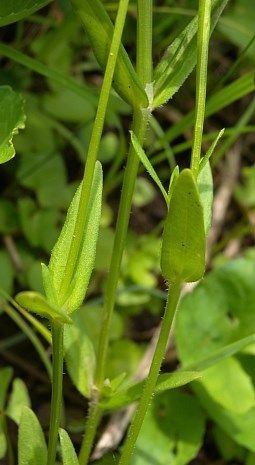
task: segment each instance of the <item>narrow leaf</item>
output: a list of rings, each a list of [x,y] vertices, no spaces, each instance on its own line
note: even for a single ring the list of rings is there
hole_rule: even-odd
[[[5,433],[4,418],[4,414],[6,398],[7,393],[8,389],[12,376],[13,372],[12,368],[8,367],[0,369],[0,459],[1,459],[5,456],[7,449],[7,443]]]
[[[196,16],[174,41],[166,51],[162,59],[156,69],[154,77],[155,81],[155,95],[153,103],[154,109],[165,103],[175,94],[192,71],[196,64],[196,36],[198,24],[198,17]],[[211,32],[214,29],[222,12],[227,4],[229,0],[212,0]]]
[[[185,385],[192,381],[201,377],[202,375],[201,373],[192,371],[175,371],[177,372],[164,374],[159,375],[155,391],[156,394]],[[132,403],[138,400],[142,393],[145,381],[142,381],[132,386],[126,390],[122,390],[118,392],[115,392],[113,396],[108,399],[103,400],[100,405],[105,410],[110,410],[123,407]]]
[[[63,274],[66,268],[68,258],[68,254],[75,228],[80,197],[81,185],[75,195],[67,213],[67,217],[57,242],[53,249],[49,265],[50,278],[45,279],[46,273],[43,274],[46,294],[54,292],[56,300],[54,303],[57,307],[65,308],[70,313],[77,309],[83,302],[87,289],[94,264],[101,212],[103,177],[101,164],[97,161],[94,175],[89,204],[88,215],[85,226],[83,240],[73,279],[70,287],[68,296],[63,296],[61,289]]]
[[[170,282],[182,281],[187,282],[197,281],[203,276],[205,268],[205,236],[203,208],[201,204],[198,190],[191,170],[185,169],[180,174],[176,182],[170,201],[169,210],[164,229],[162,242],[161,261],[161,267],[164,277]]]
[[[101,1],[99,0],[71,0],[74,7],[81,19],[84,27],[87,33],[94,53],[101,67],[104,69],[106,65],[113,33],[113,25]],[[116,90],[122,98],[134,107],[148,107],[148,98],[141,84],[130,60],[123,46],[121,44],[115,70],[113,85]]]
[[[22,19],[34,13],[41,8],[48,4],[52,0],[10,0],[6,1],[2,0],[0,4],[0,27],[13,23]]]
[[[199,173],[197,180],[200,197],[201,202],[203,207],[204,217],[205,234],[207,235],[211,226],[212,215],[213,195],[213,178],[211,169],[209,161],[208,161]]]
[[[62,457],[63,461],[63,465],[79,465],[78,459],[72,443],[70,438],[68,434],[64,429],[60,429],[59,433],[60,439]]]
[[[135,150],[137,155],[144,166],[160,190],[165,200],[167,205],[169,204],[169,199],[167,193],[164,188],[157,174],[147,156],[145,152],[141,146],[137,138],[133,132],[131,130],[131,141]]]
[[[54,306],[48,302],[44,296],[39,293],[32,291],[27,291],[25,292],[20,292],[15,298],[18,304],[28,310],[50,319],[56,320],[62,323],[72,323],[71,319],[66,313],[63,309]]]
[[[19,428],[18,443],[18,465],[46,465],[47,461],[47,449],[42,429],[38,420],[34,413],[28,407],[24,407],[22,412],[20,424]]]
[[[223,135],[225,131],[225,129],[222,129],[218,134],[205,155],[200,161],[200,165],[199,169],[200,173],[201,171],[205,166],[209,160],[213,153],[219,141]]]
[[[25,125],[25,116],[23,108],[24,103],[21,97],[16,93],[8,86],[0,86],[0,99],[1,103],[0,110],[0,164],[6,162],[15,156],[15,151],[12,140],[14,135],[18,133],[19,129],[23,129]]]

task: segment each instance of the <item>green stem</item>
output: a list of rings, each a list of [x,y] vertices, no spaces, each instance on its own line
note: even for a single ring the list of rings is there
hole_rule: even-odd
[[[105,297],[97,357],[97,364],[95,376],[95,383],[100,393],[103,385],[105,374],[105,365],[109,342],[109,337],[117,287],[120,271],[121,262],[126,238],[129,221],[133,195],[139,164],[139,160],[132,145],[129,150],[123,183],[118,215],[114,242],[110,266],[109,273],[106,285]],[[137,63],[137,73],[144,87],[152,81],[152,0],[138,0],[138,18]],[[99,407],[95,401],[90,409],[88,423],[90,434],[85,434],[80,453],[79,462],[82,465],[87,465],[89,456],[92,449],[96,431],[100,420]],[[142,146],[150,113],[147,109],[143,109],[134,111],[132,130]]]
[[[90,140],[85,167],[81,193],[74,233],[69,252],[65,272],[63,273],[62,290],[63,296],[68,292],[68,288],[72,278],[79,252],[89,205],[89,198],[92,185],[95,166],[96,161],[104,124],[107,107],[115,68],[116,63],[127,11],[129,0],[120,0],[119,7],[116,19],[112,40],[100,95],[95,119]]]
[[[210,34],[211,0],[199,0],[198,26],[197,45],[197,63],[196,86],[196,98],[195,121],[194,137],[191,164],[191,168],[195,176],[197,176],[199,169],[199,165],[201,153],[202,142],[205,111],[207,80],[208,53]]]
[[[51,364],[48,358],[45,350],[41,342],[37,336],[27,323],[23,319],[16,311],[12,309],[12,307],[6,304],[2,304],[1,307],[17,325],[28,338],[34,346],[41,360],[45,367],[50,379],[51,379],[52,375],[52,369]]]
[[[62,397],[63,369],[63,325],[52,321],[52,339],[53,361],[52,395],[51,402],[50,426],[49,437],[48,454],[47,465],[55,465],[57,444],[58,440],[58,433],[61,415]]]
[[[151,401],[154,392],[160,369],[163,360],[171,327],[172,327],[180,296],[181,288],[181,283],[176,283],[171,286],[169,293],[160,333],[157,345],[155,350],[148,377],[145,383],[142,395],[139,404],[135,413],[128,432],[127,438],[124,445],[119,463],[119,465],[129,465],[133,451],[147,411]]]

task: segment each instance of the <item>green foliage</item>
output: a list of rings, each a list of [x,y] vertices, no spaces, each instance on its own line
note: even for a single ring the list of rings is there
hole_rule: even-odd
[[[20,423],[23,407],[31,407],[30,397],[25,383],[20,378],[16,378],[13,382],[12,389],[7,408],[6,413],[10,418],[18,424]]]
[[[61,446],[61,450],[63,461],[63,465],[77,465],[79,464],[78,459],[71,441],[68,434],[65,430],[61,429],[60,429],[59,433]]]
[[[8,86],[0,86],[0,98],[1,102],[0,119],[0,163],[4,163],[8,161],[15,156],[15,150],[12,142],[13,136],[18,133],[19,129],[23,129],[25,125],[24,103],[22,98],[16,93]]]
[[[58,308],[53,305],[54,304],[49,303],[47,299],[42,295],[36,292],[32,291],[28,291],[24,292],[17,294],[15,298],[17,302],[20,306],[25,308],[32,312],[36,313],[47,318],[51,320],[55,320],[61,323],[72,323],[72,321],[64,309]]]
[[[183,281],[188,282],[197,281],[203,276],[205,267],[205,240],[204,217],[203,210],[200,199],[195,180],[190,170],[183,170],[176,181],[170,201],[168,215],[165,224],[162,243],[161,260],[161,266],[164,277],[170,282]]]
[[[199,173],[197,180],[198,189],[201,203],[203,207],[204,217],[204,226],[206,235],[207,235],[211,226],[212,213],[213,197],[213,178],[211,168],[208,161]]]
[[[244,168],[242,173],[243,177],[243,183],[238,185],[235,190],[235,194],[236,198],[240,204],[247,208],[254,208],[255,206],[255,166],[251,166],[253,167],[248,167]]]
[[[11,379],[13,370],[11,370],[13,369],[8,367],[6,368],[1,368],[0,373],[0,413],[1,411],[0,418],[0,459],[1,459],[5,456],[7,448],[7,444],[5,432],[4,414],[4,410],[6,399],[7,392]]]
[[[34,413],[28,407],[24,407],[22,412],[20,424],[19,428],[18,449],[18,465],[34,465],[35,463],[39,465],[46,465],[47,459],[47,448],[42,430],[38,420]]]
[[[72,0],[74,7],[79,15],[87,33],[94,53],[101,67],[104,69],[106,65],[113,33],[113,26],[109,17],[103,5],[100,0]],[[147,107],[148,101],[145,91],[143,89],[131,62],[123,46],[121,46],[119,52],[118,58],[115,69],[113,85],[116,90],[123,99],[135,107]]]
[[[30,15],[38,10],[48,4],[52,0],[11,0],[7,2],[2,2],[0,9],[0,27],[20,20]]]

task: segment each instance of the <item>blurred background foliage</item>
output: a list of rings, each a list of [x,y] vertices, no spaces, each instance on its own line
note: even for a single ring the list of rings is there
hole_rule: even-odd
[[[22,289],[42,290],[40,262],[47,262],[64,220],[66,210],[81,179],[90,134],[95,115],[102,75],[79,21],[73,14],[68,0],[50,2],[40,1],[44,7],[18,22],[5,25],[0,29],[1,44],[5,44],[43,64],[50,72],[46,77],[27,66],[22,55],[8,57],[0,47],[0,86],[9,85],[18,95],[20,110],[26,114],[25,127],[14,138],[16,157],[0,167],[0,274],[1,288],[12,296]],[[211,104],[206,126],[206,135],[226,127],[225,136],[212,161],[216,196],[224,183],[223,176],[227,175],[226,158],[236,146],[241,160],[217,242],[213,244],[206,279],[182,302],[176,326],[177,351],[171,346],[165,362],[166,369],[195,362],[210,355],[213,351],[255,332],[255,220],[254,111],[255,9],[253,0],[231,0],[211,39],[209,70],[208,94]],[[165,465],[171,450],[171,464],[180,465],[190,462],[204,443],[198,459],[201,463],[238,461],[251,465],[255,464],[254,344],[237,354],[206,370],[204,379],[192,383],[192,389],[169,391],[157,397],[151,408],[140,436],[133,465]],[[164,202],[148,175],[141,168],[135,190],[130,228],[123,260],[113,323],[107,373],[110,381],[126,372],[122,385],[129,385],[148,342],[160,320],[166,296],[164,283],[160,275],[159,261],[162,224],[166,212]],[[66,335],[67,370],[77,392],[66,379],[66,390],[68,402],[66,423],[75,443],[79,443],[83,424],[81,412],[95,364],[95,349],[98,341],[105,277],[108,270],[114,236],[114,228],[128,145],[131,109],[112,91],[99,156],[104,172],[104,199],[95,270],[89,287],[88,300],[75,316],[75,324]],[[47,425],[49,401],[49,384],[40,375],[40,365],[26,338],[10,321],[3,308],[0,318],[0,365],[12,364],[13,369],[1,368],[2,408],[18,424],[21,405],[30,405],[27,388],[43,426]],[[190,154],[192,116],[195,94],[194,71],[176,96],[165,106],[157,110],[148,129],[146,150],[161,179],[167,182],[170,171],[176,163],[187,167]],[[196,13],[197,0],[156,0],[154,19],[154,62],[158,61],[165,49]],[[131,57],[135,60],[134,42],[136,27],[135,3],[131,2],[123,41]],[[55,81],[54,72],[71,79],[74,85],[65,86]],[[16,378],[7,405],[5,396],[13,371]],[[104,1],[110,15],[114,20],[117,3]],[[155,462],[146,455],[152,440],[155,445]],[[20,351],[26,355],[26,362],[21,361]],[[205,137],[204,149],[209,145]]]

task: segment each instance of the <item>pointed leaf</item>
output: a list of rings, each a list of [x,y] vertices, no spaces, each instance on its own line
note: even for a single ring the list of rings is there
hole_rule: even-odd
[[[101,212],[103,177],[101,164],[97,161],[96,165],[91,192],[88,213],[84,230],[83,240],[73,279],[70,288],[69,296],[64,296],[64,302],[61,290],[63,275],[66,268],[68,258],[68,254],[74,232],[80,197],[81,185],[75,195],[67,213],[67,217],[57,242],[53,249],[49,265],[49,270],[51,278],[51,286],[48,278],[46,283],[44,280],[45,291],[47,292],[50,285],[56,297],[56,305],[63,307],[70,313],[79,308],[83,301],[85,296],[94,264]]]
[[[126,390],[124,389],[114,393],[113,396],[108,399],[103,400],[100,404],[104,410],[110,410],[123,407],[132,403],[138,400],[141,396],[144,386],[144,380],[132,386]],[[177,372],[164,374],[159,375],[155,390],[155,394],[172,389],[174,389],[187,384],[192,381],[201,377],[202,375],[201,373],[192,371],[175,371]]]
[[[131,140],[136,153],[142,163],[150,175],[151,177],[157,185],[161,192],[165,200],[167,205],[168,205],[169,201],[167,193],[164,188],[157,174],[147,156],[134,133],[131,130]]]
[[[60,438],[61,450],[62,455],[63,465],[79,465],[78,459],[72,443],[70,438],[68,434],[64,429],[60,429],[59,434]]]
[[[26,386],[24,382],[20,379],[16,378],[13,383],[12,390],[8,404],[6,412],[9,417],[18,424],[19,424],[23,408],[26,407],[30,407],[31,405],[29,394]]]
[[[45,440],[42,429],[38,420],[36,416],[30,408],[24,407],[22,412],[20,424],[19,428],[18,445],[18,465],[46,465],[47,461],[47,448]]]
[[[171,197],[168,215],[165,224],[162,241],[161,262],[162,273],[169,282],[174,282],[178,281],[191,282],[199,280],[203,276],[205,268],[205,237],[203,207],[202,208],[196,182],[190,169],[185,169],[180,174],[177,180]]]
[[[26,292],[21,292],[17,295],[15,299],[19,305],[23,307],[28,310],[50,319],[56,320],[62,323],[72,323],[72,321],[63,309],[59,309],[54,306],[48,302],[44,296],[36,292],[32,291],[28,291]]]
[[[0,163],[4,163],[14,157],[15,151],[12,140],[14,135],[18,133],[19,129],[23,129],[25,125],[25,116],[23,108],[24,103],[21,97],[16,93],[8,86],[0,86],[0,99],[1,103],[0,110]]]
[[[94,53],[101,67],[104,69],[106,65],[113,33],[113,25],[101,1],[99,0],[71,0],[74,7],[81,19],[84,27],[88,35]],[[148,98],[139,80],[131,62],[123,46],[121,44],[115,70],[113,85],[116,90],[123,99],[133,106],[138,107],[148,107]]]
[[[201,159],[199,169],[199,171],[200,173],[210,159],[219,141],[223,135],[225,131],[225,129],[222,129],[217,135],[208,150],[204,157]]]
[[[162,59],[156,69],[154,77],[155,81],[155,88],[153,106],[156,108],[165,103],[175,94],[192,71],[196,64],[196,36],[198,24],[198,17],[196,16],[174,41],[166,51]],[[213,31],[221,14],[228,2],[228,0],[212,0],[212,7],[211,30]]]
[[[5,456],[7,449],[7,443],[5,435],[4,418],[4,412],[7,392],[12,376],[13,372],[12,368],[8,367],[0,369],[0,459],[1,459]]]
[[[201,203],[202,203],[204,215],[204,220],[205,234],[207,235],[211,226],[212,215],[213,197],[213,178],[209,160],[199,173],[197,180]]]

